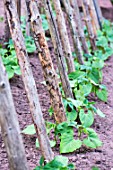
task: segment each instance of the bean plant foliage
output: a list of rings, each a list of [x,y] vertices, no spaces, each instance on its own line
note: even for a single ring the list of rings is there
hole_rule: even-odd
[[[33,170],[50,170],[54,169],[55,170],[75,170],[75,166],[71,163],[68,163],[68,158],[60,155],[58,156],[57,156],[54,158],[55,159],[45,165],[44,164],[44,160],[43,156],[40,160],[40,166],[38,166]]]

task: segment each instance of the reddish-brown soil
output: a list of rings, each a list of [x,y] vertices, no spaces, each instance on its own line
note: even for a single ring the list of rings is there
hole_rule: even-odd
[[[93,149],[93,150],[82,148],[78,151],[65,155],[69,157],[69,160],[75,164],[77,168],[77,170],[91,170],[91,167],[94,166],[98,167],[102,170],[112,170],[113,166],[113,160],[112,162],[113,154],[113,89],[113,78],[112,74],[113,70],[113,57],[111,57],[106,63],[104,68],[103,71],[103,84],[107,85],[108,91],[108,101],[105,103],[98,100],[96,106],[102,110],[105,114],[107,118],[101,118],[97,116],[95,119],[95,122],[93,126],[103,143],[103,146],[97,149]],[[27,125],[32,124],[32,121],[26,96],[23,83],[21,77],[22,76],[15,76],[10,82],[15,105],[21,130],[23,130]],[[42,109],[45,120],[51,120],[51,119],[48,114],[48,110],[50,105],[49,95],[46,88],[41,82],[44,81],[41,67],[40,63],[36,54],[34,54],[34,57],[30,55],[30,61],[33,72],[35,78],[37,89],[39,96]],[[41,156],[41,154],[40,150],[35,148],[35,142],[36,136],[31,136],[23,135],[22,134],[26,153],[26,155],[30,168],[30,170],[33,170],[38,163]],[[1,135],[1,131],[0,134],[0,170],[9,170],[7,156],[5,149],[4,143],[3,143]],[[59,154],[59,149],[57,148],[53,148],[54,153],[57,155]],[[55,63],[54,57],[53,54],[53,49],[50,45],[51,53],[51,55]]]

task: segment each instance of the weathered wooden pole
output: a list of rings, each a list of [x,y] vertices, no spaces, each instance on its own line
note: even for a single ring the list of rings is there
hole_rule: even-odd
[[[10,37],[11,37],[10,33],[9,26],[6,14],[6,12],[4,12],[4,19],[5,23],[4,21],[5,25],[5,30],[4,31],[5,33],[4,38],[5,40],[3,41],[8,42],[9,42]],[[7,45],[3,45],[6,47],[7,47]],[[5,10],[5,7],[4,8]]]
[[[91,17],[92,15],[92,20],[93,20],[96,31],[97,34],[97,29],[98,31],[100,27],[99,24],[96,11],[95,8],[93,1],[94,0],[90,0],[90,6],[89,4],[90,9]]]
[[[34,0],[26,0],[26,4],[27,4],[29,20],[31,21],[31,26],[33,33],[36,46],[38,51],[38,55],[43,69],[43,73],[46,81],[47,88],[49,92],[50,96],[51,104],[53,108],[54,112],[55,119],[57,123],[60,123],[66,121],[66,117],[64,108],[61,95],[58,84],[58,79],[54,69],[50,54],[46,40],[43,28],[42,27],[42,22],[39,11],[37,5],[36,1]]]
[[[25,0],[26,10],[25,8],[26,16],[26,34],[27,36],[31,36],[31,31],[30,20],[29,19],[27,7],[26,0]]]
[[[53,159],[54,155],[51,149],[48,136],[47,137],[46,129],[39,101],[39,98],[37,94],[36,84],[35,83],[32,72],[29,62],[28,58],[28,54],[27,54],[23,36],[22,34],[18,16],[17,13],[16,7],[15,0],[4,0],[4,3],[6,7],[6,12],[10,29],[11,34],[14,44],[16,52],[17,57],[19,61],[20,69],[21,67],[22,78],[24,83],[27,96],[29,102],[30,110],[38,138],[40,146],[41,152],[44,157],[47,161],[47,162]]]
[[[17,7],[18,17],[19,15],[19,20],[21,20],[21,0],[16,0]]]
[[[97,31],[96,33],[97,29],[96,31],[96,26],[95,22],[94,13],[93,14],[94,10],[93,12],[91,4],[89,0],[87,0],[88,7],[89,11],[89,14],[91,19],[91,23],[93,30],[94,36],[96,39]]]
[[[70,0],[70,1],[73,11],[76,21],[78,29],[79,37],[82,44],[82,48],[85,54],[89,54],[88,48],[85,36],[84,31],[83,24],[81,19],[78,5],[77,0]]]
[[[70,24],[72,35],[74,46],[76,55],[79,63],[83,65],[84,63],[83,56],[83,52],[81,46],[81,45],[77,31],[77,25],[75,21],[74,14],[72,8],[70,4],[70,1],[68,0],[62,0],[63,6],[64,4],[65,11],[68,17],[68,20]]]
[[[56,15],[56,19],[58,27],[58,28],[60,34],[62,45],[64,52],[68,68],[68,73],[76,71],[75,70],[74,62],[73,60],[71,48],[69,40],[67,31],[64,17],[61,7],[60,2],[59,0],[53,0],[54,8],[55,6]]]
[[[101,8],[100,8],[98,0],[93,0],[93,1],[95,8],[98,20],[98,21],[100,28],[101,30],[102,28],[102,24],[103,18]]]
[[[96,49],[95,40],[95,36],[93,31],[92,22],[91,24],[91,19],[89,11],[89,6],[87,2],[87,0],[80,0],[82,1],[82,5],[84,14],[84,18],[87,28],[88,32],[91,45],[92,50],[94,51]]]
[[[5,145],[8,157],[10,170],[26,170],[30,169],[28,167],[23,143],[20,130],[17,116],[14,105],[10,87],[8,80],[8,75],[7,77],[6,71],[3,65],[1,57],[0,58],[0,123],[2,135]]]
[[[54,50],[56,55],[58,66],[59,71],[62,84],[62,85],[64,92],[66,98],[70,97],[73,98],[72,89],[71,89],[68,77],[66,70],[65,58],[64,55],[61,42],[57,26],[56,21],[54,17],[51,5],[49,0],[43,0],[44,4],[44,7],[45,9],[48,22],[51,36],[54,47]]]

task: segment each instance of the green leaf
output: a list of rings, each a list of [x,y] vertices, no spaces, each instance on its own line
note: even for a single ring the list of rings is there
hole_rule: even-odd
[[[85,127],[89,127],[93,124],[94,120],[94,117],[92,111],[88,110],[87,114],[86,112],[85,114],[83,109],[81,109],[79,114],[80,120],[83,126]]]
[[[39,148],[39,146],[40,148],[38,139],[37,137],[35,144],[36,148]]]
[[[84,77],[86,73],[82,71],[75,71],[77,72],[72,72],[68,75],[69,77],[69,79],[73,80]]]
[[[33,124],[29,125],[21,132],[28,135],[34,135],[36,132]]]
[[[48,23],[46,17],[46,15],[45,14],[41,14],[42,22],[43,28],[45,31],[49,29]]]
[[[56,141],[54,140],[50,140],[50,146],[53,147],[56,145]]]
[[[88,137],[83,140],[83,144],[84,144],[89,147],[92,148],[96,148],[102,146],[102,143],[98,137],[96,133],[93,129],[89,128],[87,128],[88,133]]]
[[[47,121],[46,122],[46,130],[48,135],[53,128],[54,130],[56,125],[54,123]]]
[[[99,37],[103,36],[103,32],[101,30],[97,30],[97,36]]]
[[[81,140],[75,140],[73,137],[73,131],[69,132],[71,133],[63,133],[61,137],[60,148],[60,153],[69,153],[74,151],[80,148],[82,144]]]
[[[15,66],[12,66],[12,67],[14,70],[15,74],[20,75],[21,75],[21,71],[19,65]]]
[[[2,17],[0,17],[0,22],[3,22],[4,18]]]
[[[77,86],[77,80],[72,80],[68,81],[70,82],[71,89],[72,88]]]
[[[73,105],[77,108],[81,106],[82,106],[83,102],[79,100],[76,100],[71,98],[67,98],[67,100],[71,101]]]
[[[104,118],[105,116],[105,114],[99,109],[96,110],[96,111],[99,116]]]
[[[11,79],[14,75],[14,71],[11,67],[10,65],[8,66],[6,66],[6,70],[8,75],[8,78]]]
[[[94,53],[94,55],[97,59],[102,60],[104,60],[103,54],[104,55],[102,50],[96,50]]]
[[[44,162],[44,158],[43,155],[40,159],[40,163],[39,161],[40,166],[43,166]]]
[[[109,47],[107,47],[103,50],[105,50],[105,54],[106,58],[104,59],[106,59],[112,55],[113,55],[113,49]]]
[[[104,47],[108,46],[108,42],[106,37],[104,36],[100,36],[102,37],[98,37],[98,39],[96,43],[97,46]]]
[[[84,99],[85,101],[85,97],[83,89],[80,88],[79,91],[76,87],[74,90],[74,92],[75,96],[78,102],[79,100],[80,104],[78,107],[81,107],[83,104]]]
[[[76,169],[74,165],[72,163],[67,166],[69,170],[75,170]]]
[[[93,67],[98,69],[102,69],[104,66],[104,61],[103,61],[99,59],[95,61],[93,61],[92,66]]]
[[[103,84],[101,84],[100,83],[99,88],[106,90],[107,90],[107,87]]]
[[[34,53],[32,52],[36,51],[36,47],[35,44],[32,44],[28,43],[27,42],[26,47],[28,53]]]
[[[96,94],[99,99],[105,102],[107,102],[107,96],[108,94],[106,89],[96,89]]]
[[[51,106],[48,110],[50,116],[52,116],[54,112],[52,107]]]
[[[87,96],[91,93],[92,88],[92,84],[91,83],[87,83],[87,84],[80,85],[79,88],[80,86],[80,91],[82,91],[86,97]]]
[[[69,153],[74,151],[80,148],[82,144],[83,143],[79,140],[75,140],[73,138],[71,141],[68,137],[68,139],[62,139],[60,145],[60,153]]]
[[[90,80],[93,80],[97,85],[99,82],[99,70],[95,68],[94,69],[93,67],[91,72],[89,72],[88,76]]]
[[[77,113],[75,109],[74,109],[70,112],[66,111],[66,114],[68,121],[72,121],[76,120],[78,114]]]
[[[53,167],[54,170],[61,170],[58,168],[64,168],[62,167],[66,168],[64,167],[68,166],[68,158],[63,156],[57,156],[54,158],[55,159],[45,165],[44,170],[46,170],[48,167],[48,170],[50,170],[51,169],[52,170]]]
[[[70,124],[70,121],[69,123],[67,122],[63,122],[59,124],[58,124],[55,130],[56,135],[57,134],[61,134],[61,135],[65,133],[67,133],[71,135],[72,133],[73,135],[73,131],[72,128]]]
[[[92,167],[92,170],[99,170],[99,168],[97,167]]]

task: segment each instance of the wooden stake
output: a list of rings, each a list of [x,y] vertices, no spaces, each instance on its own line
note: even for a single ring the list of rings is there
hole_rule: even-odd
[[[17,13],[16,7],[15,0],[4,0],[4,3],[6,7],[6,11],[9,25],[11,34],[13,39],[17,57],[19,61],[19,64],[21,69],[23,82],[24,82],[25,88],[29,103],[31,113],[34,125],[35,125],[35,127],[39,142],[42,154],[47,162],[52,160],[54,156],[54,155],[51,149],[48,136],[47,135],[44,120],[42,115],[41,106],[40,108],[39,98],[37,94],[36,84],[35,83],[30,65],[28,59],[28,54],[27,54],[23,36],[22,34],[18,16]]]
[[[9,25],[7,19],[6,12],[4,12],[4,19],[5,23],[4,21],[5,25],[5,31],[4,29],[5,35],[4,36],[5,40],[4,40],[6,44],[7,41],[8,43],[11,36],[10,34]],[[5,49],[7,46],[8,45],[4,45]],[[5,7],[4,8],[5,10]]]
[[[87,28],[88,32],[91,45],[92,50],[94,51],[96,49],[95,42],[95,36],[93,31],[92,22],[91,24],[91,19],[89,11],[89,7],[87,1],[88,0],[82,0],[82,4],[84,15],[85,18],[84,18]]]
[[[6,71],[3,65],[1,57],[0,58],[0,123],[2,134],[2,135],[5,145],[8,157],[10,170],[28,170],[27,160],[26,159],[25,152],[22,139],[17,116],[14,105],[10,87],[8,80],[8,75],[7,77]]]
[[[74,15],[73,11],[71,7],[70,2],[69,0],[62,0],[63,6],[64,4],[65,11],[68,17],[68,20],[70,24],[72,35],[74,46],[76,55],[77,55],[78,62],[83,65],[84,63],[83,58],[83,54],[80,41],[78,35],[77,30],[77,26],[75,22]]]
[[[93,1],[95,8],[97,16],[98,21],[100,28],[101,30],[102,28],[102,24],[103,18],[101,8],[100,8],[98,0],[93,0]]]
[[[92,18],[92,24],[95,26],[93,26],[95,29],[97,34],[97,30],[99,30],[99,25],[97,16],[95,8],[93,1],[94,0],[89,0],[90,14]]]
[[[16,0],[17,8],[18,15],[19,17],[20,22],[21,20],[21,0]]]
[[[26,0],[28,10],[30,18],[28,19],[31,21],[31,25],[34,37],[35,42],[38,52],[40,61],[43,69],[43,73],[46,81],[46,83],[50,96],[51,103],[54,111],[54,114],[56,122],[59,123],[66,121],[66,117],[64,108],[60,91],[59,89],[57,76],[54,69],[53,64],[51,59],[50,54],[46,40],[43,28],[42,27],[42,22],[37,5],[36,1],[34,0]]]
[[[85,54],[89,54],[88,48],[85,36],[83,26],[83,24],[81,20],[79,9],[78,5],[77,0],[70,0],[71,5],[73,10],[74,15],[77,23],[78,31],[81,43],[82,43],[82,48]]]
[[[57,59],[58,67],[61,79],[62,85],[65,95],[66,98],[70,97],[73,98],[72,89],[71,89],[68,77],[66,70],[65,59],[64,54],[62,48],[62,46],[59,34],[57,27],[56,21],[53,15],[53,13],[51,5],[49,0],[43,0],[44,4],[44,7],[45,9],[48,22],[51,36],[54,47],[54,49]]]
[[[96,39],[96,33],[97,29],[96,31],[96,25],[94,15],[93,11],[94,13],[93,8],[91,5],[92,5],[90,2],[90,0],[87,0],[87,3],[90,17],[91,21],[91,23],[93,31],[94,36]]]
[[[67,31],[65,21],[61,7],[60,2],[59,0],[53,0],[53,3],[56,11],[56,15],[57,21],[56,19],[58,27],[58,28],[60,35],[63,49],[64,49],[65,56],[68,68],[68,73],[76,71],[75,70],[74,62],[73,60],[71,48],[69,40]]]

